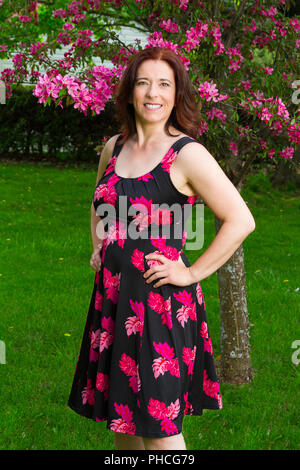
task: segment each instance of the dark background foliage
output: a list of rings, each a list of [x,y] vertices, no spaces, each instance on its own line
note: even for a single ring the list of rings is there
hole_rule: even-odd
[[[32,93],[34,87],[24,87],[20,85],[14,91],[13,95],[7,104],[1,106],[0,121],[0,158],[35,160],[37,161],[43,159],[59,161],[93,161],[98,160],[96,150],[105,136],[110,137],[119,132],[118,125],[114,117],[115,109],[113,102],[108,102],[102,114],[93,116],[89,112],[86,116],[70,106],[62,108],[57,106],[53,103],[45,107],[38,103],[37,99]]]

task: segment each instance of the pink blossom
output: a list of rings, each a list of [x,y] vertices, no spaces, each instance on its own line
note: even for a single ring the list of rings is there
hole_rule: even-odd
[[[267,74],[272,75],[274,69],[270,67],[265,67],[264,69],[264,73]]]
[[[159,26],[166,31],[173,33],[177,33],[179,29],[177,24],[172,22],[169,18],[167,21],[160,21]]]
[[[173,0],[176,5],[178,5],[179,9],[181,9],[186,10],[188,7],[189,0]]]
[[[273,116],[273,114],[269,112],[269,109],[265,107],[263,107],[261,111],[261,114],[259,111],[258,115],[261,119],[262,121],[266,123],[270,121],[270,120]]]
[[[22,23],[26,23],[26,22],[30,23],[32,20],[32,18],[25,15],[24,16],[20,16],[19,19]]]
[[[216,118],[221,120],[222,122],[222,123],[226,120],[227,116],[223,111],[217,108],[213,107],[212,106],[211,110],[207,110],[206,113],[207,117],[212,120],[212,119]]]
[[[64,18],[67,16],[67,12],[64,10],[60,8],[61,9],[54,10],[52,13],[53,18],[55,18],[59,17],[63,19]]]
[[[236,157],[238,153],[238,148],[236,142],[229,142],[229,149]]]
[[[64,33],[59,33],[57,36],[57,43],[65,45],[67,45],[71,43],[71,37],[69,33],[68,33],[62,32]]]
[[[270,158],[274,158],[273,157],[275,153],[275,148],[274,148],[270,150],[269,149],[268,155]]]
[[[300,142],[300,123],[293,123],[288,129],[288,131],[289,141],[299,144]]]
[[[297,18],[293,18],[289,20],[290,22],[291,27],[293,28],[295,32],[299,32],[300,30],[300,24]]]
[[[39,41],[35,44],[31,44],[30,49],[30,53],[33,55],[37,55],[41,50],[41,54],[39,55],[43,56],[43,51],[44,47],[42,46],[47,46],[47,43],[40,43]]]
[[[266,149],[266,141],[262,140],[259,141],[259,142],[261,146],[262,149]]]
[[[63,28],[66,30],[70,30],[74,29],[74,25],[72,23],[68,23],[68,22],[64,24]]]
[[[294,149],[293,147],[287,147],[280,152],[279,153],[280,156],[287,159],[293,157]]]
[[[209,82],[205,81],[206,82],[202,83],[198,89],[199,92],[201,97],[205,98],[207,101],[211,101],[211,99],[215,102],[221,101],[227,99],[228,99],[228,95],[221,95],[217,89],[215,84],[210,84]]]

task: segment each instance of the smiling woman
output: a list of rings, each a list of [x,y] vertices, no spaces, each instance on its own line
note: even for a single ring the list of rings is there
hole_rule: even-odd
[[[201,117],[196,101],[196,92],[193,86],[186,70],[182,62],[178,56],[168,48],[145,48],[131,60],[120,81],[117,88],[116,119],[120,122],[122,134],[124,135],[119,144],[122,144],[136,133],[136,121],[135,104],[133,94],[138,97],[143,95],[150,90],[150,97],[146,95],[142,105],[147,109],[146,104],[158,104],[162,106],[156,111],[160,114],[164,111],[164,116],[170,113],[165,121],[164,130],[167,135],[172,136],[169,129],[171,127],[193,137],[197,136],[198,127]],[[168,97],[168,109],[163,106],[165,103],[156,99],[159,97]],[[153,66],[156,63],[160,68],[160,74],[154,73]],[[151,105],[148,110],[150,111]]]
[[[239,194],[210,153],[191,136],[196,135],[199,116],[192,85],[183,64],[172,50],[157,47],[145,49],[136,54],[125,71],[118,88],[117,109],[123,132],[108,140],[101,155],[91,211],[91,227],[94,250],[90,263],[96,271],[93,293],[68,405],[78,413],[96,421],[107,421],[107,428],[115,433],[116,449],[186,450],[182,429],[184,414],[201,416],[204,409],[217,410],[222,409],[222,400],[215,368],[212,345],[200,281],[214,272],[228,259],[253,228],[250,212]],[[184,226],[198,194],[224,223],[210,246],[192,266],[183,251],[188,234]],[[105,210],[113,214],[98,239],[97,227]]]

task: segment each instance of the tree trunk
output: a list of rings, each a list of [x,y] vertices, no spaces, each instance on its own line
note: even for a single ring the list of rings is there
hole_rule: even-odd
[[[219,291],[220,319],[221,330],[220,335],[221,349],[220,370],[218,370],[218,377],[221,382],[225,382],[233,384],[243,383],[251,381],[253,372],[251,367],[249,335],[249,323],[247,305],[243,247],[241,245],[226,263],[217,270]],[[215,216],[215,228],[217,233],[223,223]]]

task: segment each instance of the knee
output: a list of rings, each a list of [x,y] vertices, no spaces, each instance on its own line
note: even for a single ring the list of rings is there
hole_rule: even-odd
[[[186,450],[184,439],[182,433],[179,434],[174,436],[165,437],[161,438],[143,438],[144,443],[145,447],[145,450]]]

